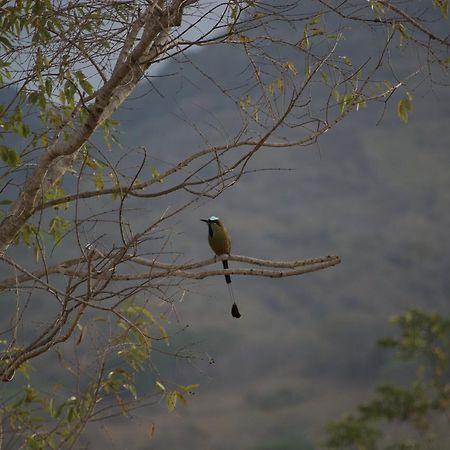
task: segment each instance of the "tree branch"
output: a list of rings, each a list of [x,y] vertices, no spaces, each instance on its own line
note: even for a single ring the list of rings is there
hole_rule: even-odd
[[[89,277],[93,279],[117,281],[148,280],[170,277],[194,279],[200,280],[211,276],[230,275],[256,276],[276,278],[299,275],[316,271],[335,266],[341,262],[340,257],[332,255],[317,258],[289,261],[281,261],[261,259],[239,255],[224,255],[203,260],[194,263],[178,264],[163,263],[155,260],[124,254],[121,263],[133,263],[153,269],[158,271],[147,271],[139,273],[118,273],[109,266],[107,270],[96,270],[91,268],[89,273],[79,269],[70,268],[82,262],[81,258],[68,260],[44,270],[31,273],[25,273],[20,276],[7,279],[0,282],[0,290],[16,287],[19,284],[51,274],[60,274],[81,279]],[[193,270],[208,266],[224,259],[259,266],[277,269],[290,269],[288,270],[272,270],[249,268],[233,268],[194,272]],[[99,252],[92,257],[92,261],[102,258]]]
[[[171,3],[166,9],[162,9],[163,2],[159,0],[148,5],[144,18],[142,35],[138,42],[138,36],[134,35],[136,45],[127,58],[117,61],[110,79],[96,92],[94,104],[90,107],[87,119],[76,130],[70,130],[71,136],[67,141],[62,140],[61,133],[47,149],[40,159],[35,170],[27,179],[21,194],[11,207],[8,214],[0,224],[0,253],[5,251],[21,228],[32,215],[41,197],[43,192],[58,182],[76,158],[82,145],[88,140],[98,126],[114,112],[130,94],[151,64],[164,50],[170,39],[168,32],[171,27],[180,24],[184,6],[194,3],[192,0],[177,0]]]

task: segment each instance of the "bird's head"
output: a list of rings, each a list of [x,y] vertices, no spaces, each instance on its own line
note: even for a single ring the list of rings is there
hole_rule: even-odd
[[[214,216],[211,216],[207,219],[200,219],[200,220],[205,222],[208,226],[209,234],[211,236],[217,231],[221,230],[225,230],[223,225],[218,217],[213,215]]]
[[[202,221],[208,224],[216,224],[220,225],[220,219],[216,216],[212,215],[207,219],[199,219]]]

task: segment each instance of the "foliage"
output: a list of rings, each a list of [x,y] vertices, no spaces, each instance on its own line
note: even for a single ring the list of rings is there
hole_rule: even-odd
[[[358,412],[338,421],[328,423],[326,444],[327,448],[353,448],[369,450],[382,449],[429,449],[434,440],[439,442],[440,437],[439,423],[441,419],[448,424],[448,416],[450,409],[450,320],[437,313],[431,313],[415,309],[412,309],[404,314],[393,318],[392,322],[400,328],[400,335],[396,337],[385,337],[377,343],[383,348],[396,350],[398,358],[408,363],[409,371],[415,374],[415,378],[408,385],[394,384],[383,384],[376,387],[374,399],[358,406]],[[404,424],[408,426],[408,431],[404,431],[404,437],[392,438],[385,424]]]
[[[168,345],[169,337],[163,324],[167,319],[163,317],[156,319],[149,310],[130,300],[118,313],[117,325],[119,332],[115,336],[110,351],[111,355],[97,358],[99,366],[94,377],[80,392],[70,393],[66,382],[56,384],[50,392],[31,383],[33,369],[30,364],[21,366],[20,373],[28,381],[12,396],[10,401],[3,403],[1,410],[5,419],[4,428],[5,435],[11,433],[22,436],[26,449],[51,449],[66,448],[75,443],[86,425],[92,419],[101,420],[103,416],[118,414],[128,415],[141,401],[136,380],[136,375],[149,369],[152,349],[161,341]],[[181,385],[165,384],[157,380],[154,384],[163,395],[156,395],[157,402],[161,397],[170,413],[175,409],[179,400],[185,406],[188,396],[198,388],[198,384]],[[72,364],[68,360],[64,360],[62,366],[66,369],[60,376],[66,379],[73,376]],[[79,325],[76,346],[80,345],[86,331]],[[98,323],[104,322],[100,316]],[[104,405],[98,410],[98,404]]]

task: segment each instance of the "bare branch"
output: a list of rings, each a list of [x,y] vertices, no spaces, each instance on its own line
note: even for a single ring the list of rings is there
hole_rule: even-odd
[[[92,270],[85,272],[79,268],[75,270],[70,267],[81,263],[82,259],[72,259],[51,267],[44,271],[23,274],[0,282],[0,289],[14,288],[19,284],[53,274],[60,274],[82,279],[92,279],[116,281],[146,280],[150,282],[159,278],[174,277],[185,279],[202,279],[213,276],[226,275],[243,275],[269,277],[274,278],[299,275],[328,268],[340,263],[340,258],[336,256],[328,256],[303,260],[287,261],[278,261],[261,259],[238,255],[226,255],[219,257],[211,258],[193,263],[177,264],[163,263],[155,259],[150,260],[145,258],[135,256],[118,251],[112,259],[115,263],[100,271]],[[274,270],[232,268],[198,272],[192,272],[192,270],[210,265],[222,259],[266,267],[291,269],[286,271]],[[159,269],[138,273],[118,273],[117,266],[124,263],[129,264],[134,263],[154,269]],[[102,257],[98,253],[88,261],[98,260]]]

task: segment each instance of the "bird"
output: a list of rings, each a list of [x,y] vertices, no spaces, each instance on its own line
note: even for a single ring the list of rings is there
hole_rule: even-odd
[[[208,225],[208,242],[211,248],[216,255],[229,255],[231,251],[231,240],[228,232],[220,219],[213,215],[207,219],[200,219]],[[231,312],[233,317],[240,319],[241,315],[237,306],[231,284],[231,276],[226,273],[225,278],[229,291],[231,299],[233,303]],[[227,269],[229,268],[227,259],[222,259],[223,269]]]

